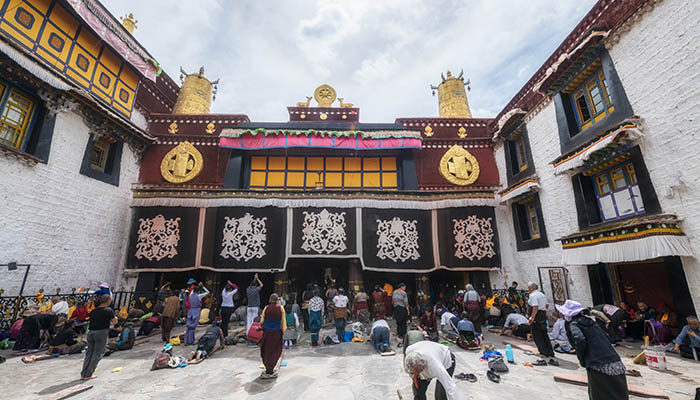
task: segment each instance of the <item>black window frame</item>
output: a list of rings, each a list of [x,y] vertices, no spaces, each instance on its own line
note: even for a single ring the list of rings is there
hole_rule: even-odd
[[[24,85],[6,80],[1,80],[0,82],[6,87],[0,103],[4,104],[4,100],[9,94],[10,90],[15,90],[19,92],[30,99],[34,104],[25,136],[20,147],[16,147],[2,143],[0,143],[0,149],[5,149],[9,151],[45,164],[48,163],[49,156],[55,124],[55,115],[49,114],[45,104],[32,89]]]
[[[525,178],[535,174],[535,166],[532,158],[532,154],[527,131],[524,123],[512,130],[513,134],[507,137],[504,143],[504,151],[506,160],[506,167],[507,183],[509,187],[515,185]],[[525,159],[527,167],[521,171],[517,158],[517,139],[522,140],[525,151]]]
[[[575,92],[569,93],[564,93],[560,90],[554,97],[554,102],[560,142],[560,149],[562,154],[567,153],[597,137],[612,126],[634,115],[633,111],[609,53],[603,47],[591,61],[599,59],[601,63],[601,68],[606,80],[608,97],[613,99],[612,104],[614,110],[581,132],[575,115],[576,111],[573,106],[572,97]],[[583,70],[587,66],[581,66]]]
[[[582,231],[609,224],[613,224],[643,216],[660,214],[662,210],[642,154],[638,145],[627,150],[631,158],[621,161],[616,165],[623,166],[631,161],[634,167],[636,177],[645,211],[640,214],[633,214],[615,219],[603,221],[597,199],[595,187],[595,174],[590,176],[585,176],[583,171],[572,176],[572,183],[574,191],[574,198],[577,211],[577,216],[579,228]]]
[[[543,216],[539,195],[538,193],[530,193],[514,199],[511,205],[512,215],[516,240],[516,247],[517,251],[524,251],[541,248],[545,248],[549,247],[549,243]],[[535,208],[540,236],[537,238],[530,238],[530,232],[527,208],[527,204],[533,204]]]
[[[90,177],[102,182],[115,186],[119,186],[120,177],[121,161],[123,149],[123,143],[120,139],[110,143],[104,171],[101,171],[93,167],[91,162],[96,140],[100,140],[97,135],[91,134],[87,143],[80,169],[80,174]]]

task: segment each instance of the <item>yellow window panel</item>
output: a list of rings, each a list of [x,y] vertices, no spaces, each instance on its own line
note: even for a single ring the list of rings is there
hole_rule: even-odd
[[[130,68],[126,65],[124,65],[120,74],[120,80],[122,81],[133,90],[136,90],[138,85],[139,79],[137,74]]]
[[[622,168],[614,169],[611,173],[614,189],[619,189],[627,186],[627,185]]]
[[[268,172],[267,187],[283,187],[285,182],[285,172]]]
[[[636,184],[637,182],[636,174],[634,168],[634,164],[630,163],[626,165],[626,169],[630,183],[631,184]]]
[[[284,157],[269,157],[268,164],[269,162],[269,167],[268,165],[269,170],[285,170],[286,168],[286,158]]]
[[[388,173],[384,172],[386,173],[382,173],[382,187],[397,187],[397,173]]]
[[[375,173],[371,172],[373,173],[364,173],[363,187],[368,188],[377,188],[381,187],[380,174],[381,173]]]
[[[131,89],[122,82],[118,80],[115,90],[114,100],[124,107],[124,108],[131,109],[134,93]]]
[[[326,158],[326,170],[329,171],[342,171],[343,167],[343,161],[341,157],[330,157]]]
[[[69,12],[56,3],[52,10],[49,18],[51,22],[55,24],[70,37],[74,38],[76,33],[79,26],[78,21],[69,14]]]
[[[360,173],[345,173],[344,176],[344,182],[343,186],[347,188],[357,188],[361,187],[362,184],[361,175]]]
[[[363,161],[363,170],[366,171],[379,171],[380,169],[380,159],[378,158],[364,158]]]
[[[305,167],[305,158],[303,157],[289,157],[287,160],[287,170],[303,171]]]
[[[53,2],[52,0],[36,0],[34,1],[30,1],[33,7],[37,8],[42,14],[46,15],[50,6]]]
[[[36,41],[44,21],[44,16],[37,12],[31,7],[21,0],[11,0],[7,6],[4,18],[15,30],[27,36],[32,41]],[[26,42],[26,39],[20,35],[12,35],[18,39],[23,39],[22,42]]]
[[[360,171],[361,169],[361,158],[356,158],[354,157],[352,158],[349,157],[344,159],[345,163],[345,170],[348,171]]]
[[[262,171],[253,171],[252,173],[251,171],[250,182],[250,186],[256,186],[263,187],[265,186],[266,172]]]
[[[330,188],[338,188],[342,186],[342,175],[344,174],[337,172],[331,172],[325,174],[325,187]]]
[[[288,187],[301,188],[304,186],[304,173],[302,172],[287,172],[287,182],[286,186]]]
[[[81,46],[94,57],[98,57],[101,46],[100,40],[89,32],[90,31],[86,27],[82,27],[78,36],[77,43]]]
[[[112,73],[102,64],[98,63],[96,69],[93,79],[93,88],[96,88],[103,92],[109,97],[111,98],[113,94],[116,81],[116,76]]]
[[[0,83],[0,97],[1,99],[4,94],[6,86],[4,84]]]
[[[310,172],[306,172],[306,177],[305,186],[309,188],[313,188],[317,186],[318,185],[323,185],[323,173]]]
[[[116,76],[119,72],[121,68],[122,63],[119,57],[106,47],[102,49],[102,53],[100,56],[100,62],[111,72]]]
[[[609,182],[607,175],[604,174],[597,177],[596,180],[598,188],[598,193],[601,195],[608,193],[611,190]]]
[[[256,170],[264,170],[268,167],[266,165],[267,157],[256,156],[251,158],[251,169]]]
[[[381,160],[382,166],[382,170],[385,171],[393,171],[397,169],[396,164],[396,158],[394,157],[383,157]]]
[[[324,169],[324,165],[323,158],[321,157],[311,157],[307,158],[307,165],[306,170],[309,171],[323,171]]]

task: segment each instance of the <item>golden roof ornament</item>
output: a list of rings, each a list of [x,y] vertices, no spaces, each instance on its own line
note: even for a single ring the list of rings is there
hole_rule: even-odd
[[[314,92],[314,98],[318,104],[318,107],[330,107],[336,99],[336,92],[334,88],[327,84],[323,84],[317,88]]]
[[[219,79],[210,82],[204,75],[204,67],[202,66],[197,73],[188,74],[181,66],[180,71],[181,88],[175,105],[172,114],[207,114],[210,112],[211,102],[215,100],[218,87]]]
[[[309,107],[310,102],[313,97],[309,96],[306,96],[307,101],[305,102],[298,102],[296,103],[297,107]]]
[[[430,85],[434,97],[436,89],[438,91],[439,113],[439,117],[461,118],[471,118],[472,116],[466,94],[470,89],[470,80],[464,81],[464,74],[462,69],[458,77],[454,77],[450,71],[447,71],[447,77],[441,73],[442,82],[438,86]]]
[[[122,22],[122,25],[125,29],[127,31],[132,35],[134,35],[135,30],[137,29],[137,25],[138,21],[134,19],[134,17],[133,13],[129,13],[128,15],[125,15],[119,18]]]
[[[176,122],[172,122],[168,127],[168,132],[171,134],[177,134],[178,130],[178,126]]]
[[[160,168],[162,177],[167,181],[173,183],[182,183],[190,181],[199,175],[203,167],[203,158],[200,152],[188,141],[184,141],[172,149],[163,157]]]
[[[458,137],[462,139],[466,138],[467,136],[466,130],[463,126],[458,129]]]
[[[426,125],[425,129],[424,127],[424,132],[425,136],[430,137],[432,137],[434,134],[432,127],[430,125]]]

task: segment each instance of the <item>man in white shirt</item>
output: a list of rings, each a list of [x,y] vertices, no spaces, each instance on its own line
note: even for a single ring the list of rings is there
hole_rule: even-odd
[[[559,366],[559,362],[554,359],[554,352],[548,336],[547,325],[547,317],[546,313],[547,305],[547,301],[545,295],[538,290],[538,286],[532,282],[528,282],[528,288],[529,294],[528,305],[531,309],[529,320],[528,322],[531,328],[531,333],[540,354],[545,357],[549,357],[549,365]]]
[[[372,326],[370,336],[374,343],[376,351],[377,350],[381,353],[385,353],[390,351],[390,328],[388,324],[385,319],[382,318],[375,321]]]
[[[346,321],[347,312],[348,298],[344,293],[344,289],[339,287],[338,293],[332,300],[334,307],[334,320],[336,329],[336,333],[340,342],[344,342],[344,337]]]
[[[453,400],[457,399],[457,388],[452,376],[456,367],[455,357],[446,346],[430,341],[421,341],[406,348],[405,359],[405,370],[412,378],[413,398],[416,400],[425,400],[427,388],[432,379],[437,379],[435,390],[435,400]]]
[[[51,313],[56,314],[54,315],[64,314],[67,319],[69,312],[69,304],[65,301],[60,299],[60,298],[56,296],[52,298],[52,302],[53,304],[51,309]]]
[[[518,313],[513,312],[507,316],[503,327],[500,334],[504,334],[509,328],[513,334],[513,335],[527,339],[531,331],[530,326],[526,317]]]
[[[451,333],[457,335],[458,333],[457,328],[457,324],[458,320],[456,316],[446,309],[441,316],[441,330],[446,333]]]
[[[228,337],[228,328],[229,322],[235,306],[233,297],[238,291],[238,287],[229,280],[228,280],[221,294],[221,305],[220,309],[221,321],[220,327],[223,333],[224,338]]]

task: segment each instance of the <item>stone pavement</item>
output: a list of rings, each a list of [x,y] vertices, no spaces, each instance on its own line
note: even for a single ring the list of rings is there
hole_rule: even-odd
[[[294,349],[284,351],[283,356],[289,366],[282,367],[277,380],[259,380],[260,350],[242,345],[230,346],[200,364],[179,369],[149,370],[155,354],[162,348],[157,334],[148,342],[128,351],[115,353],[101,361],[91,390],[77,395],[71,399],[170,399],[187,397],[194,399],[325,399],[335,400],[356,399],[398,399],[397,390],[407,399],[412,399],[410,378],[402,369],[402,356],[399,348],[395,357],[380,357],[369,343],[349,343],[311,348],[306,334]],[[573,399],[587,399],[587,388],[554,382],[551,376],[556,372],[572,372],[585,375],[585,371],[578,366],[575,356],[560,355],[561,367],[524,367],[521,362],[537,360],[515,349],[516,365],[509,364],[510,372],[503,374],[501,384],[494,384],[487,379],[485,362],[479,360],[479,354],[450,346],[456,355],[457,367],[455,372],[474,372],[479,380],[475,383],[457,382],[462,399],[536,399],[540,398]],[[80,383],[78,379],[84,354],[78,354],[25,365],[17,356],[0,365],[1,399],[36,399]],[[628,377],[628,383],[664,389],[672,399],[692,399],[700,381],[700,364],[673,356],[668,357],[670,371],[662,372],[653,371],[645,366],[633,365],[628,355],[636,353],[632,345],[618,347],[626,365],[642,372],[642,378]],[[486,343],[496,344],[498,350],[503,351],[502,338],[487,332]],[[194,347],[176,346],[173,354],[186,355]],[[430,384],[429,399],[433,399],[434,384]],[[110,372],[117,367],[123,368],[118,372]],[[8,356],[10,351],[3,351],[1,355]]]

